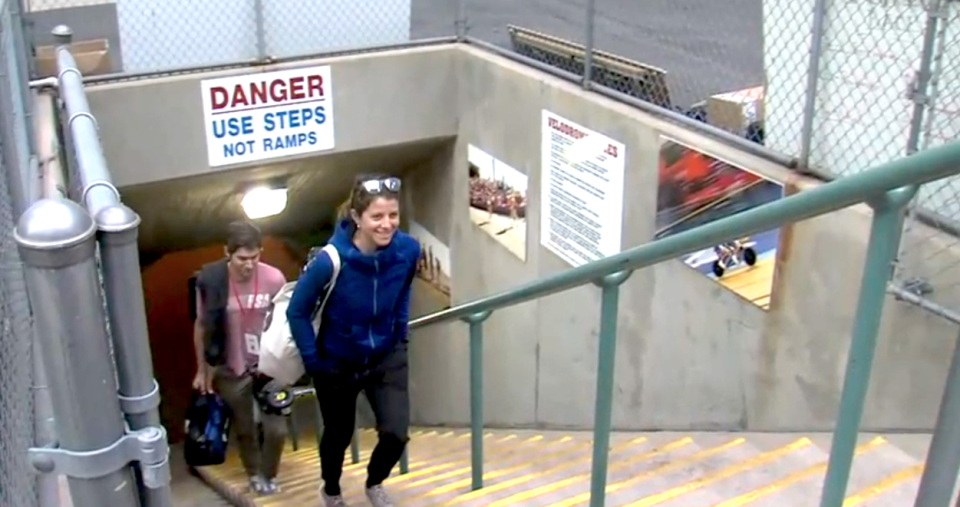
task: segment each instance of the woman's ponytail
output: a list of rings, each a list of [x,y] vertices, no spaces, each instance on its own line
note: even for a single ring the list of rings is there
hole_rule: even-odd
[[[337,208],[336,222],[338,222],[344,219],[350,218],[350,211],[352,207],[353,197],[353,191],[347,198],[347,199],[340,204]]]

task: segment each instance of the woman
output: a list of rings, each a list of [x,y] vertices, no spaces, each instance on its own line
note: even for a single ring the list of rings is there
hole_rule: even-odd
[[[365,393],[374,411],[379,438],[367,468],[366,495],[375,507],[393,506],[381,484],[398,461],[408,440],[409,413],[407,345],[407,324],[411,285],[421,249],[416,240],[398,229],[400,180],[393,177],[362,177],[357,180],[330,241],[340,256],[341,266],[335,286],[324,308],[319,332],[314,333],[311,316],[332,275],[333,265],[326,253],[318,254],[299,279],[287,310],[289,325],[307,371],[314,380],[325,428],[320,445],[321,469],[324,483],[320,493],[326,507],[345,507],[339,484],[345,453],[353,435],[356,401],[360,391]]]

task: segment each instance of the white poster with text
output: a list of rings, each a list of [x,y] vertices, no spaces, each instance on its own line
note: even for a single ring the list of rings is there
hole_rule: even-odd
[[[335,145],[331,74],[329,65],[264,73],[258,73],[205,80],[201,82],[201,87],[209,166],[214,167],[300,155],[333,149]]]
[[[540,240],[542,245],[575,267],[620,252],[621,246],[623,191],[626,152],[623,144],[543,109],[542,114],[542,136],[541,227]]]

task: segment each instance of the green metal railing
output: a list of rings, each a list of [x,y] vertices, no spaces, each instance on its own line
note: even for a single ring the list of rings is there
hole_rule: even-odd
[[[602,291],[590,501],[590,507],[604,506],[611,423],[619,293],[619,287],[633,271],[704,249],[735,238],[757,233],[861,203],[867,203],[874,212],[839,409],[821,501],[821,507],[840,507],[846,491],[872,365],[887,283],[891,276],[901,234],[905,208],[919,185],[960,173],[960,143],[954,143],[915,154],[880,166],[681,233],[651,242],[532,283],[415,319],[409,324],[412,329],[460,319],[469,325],[470,347],[470,379],[472,490],[481,489],[483,482],[482,350],[483,323],[493,311],[591,283],[598,285]]]

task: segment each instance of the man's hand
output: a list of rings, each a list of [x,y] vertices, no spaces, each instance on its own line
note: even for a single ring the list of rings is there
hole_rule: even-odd
[[[213,383],[213,368],[206,365],[201,365],[198,369],[192,384],[192,388],[204,394],[209,394],[214,392]]]

